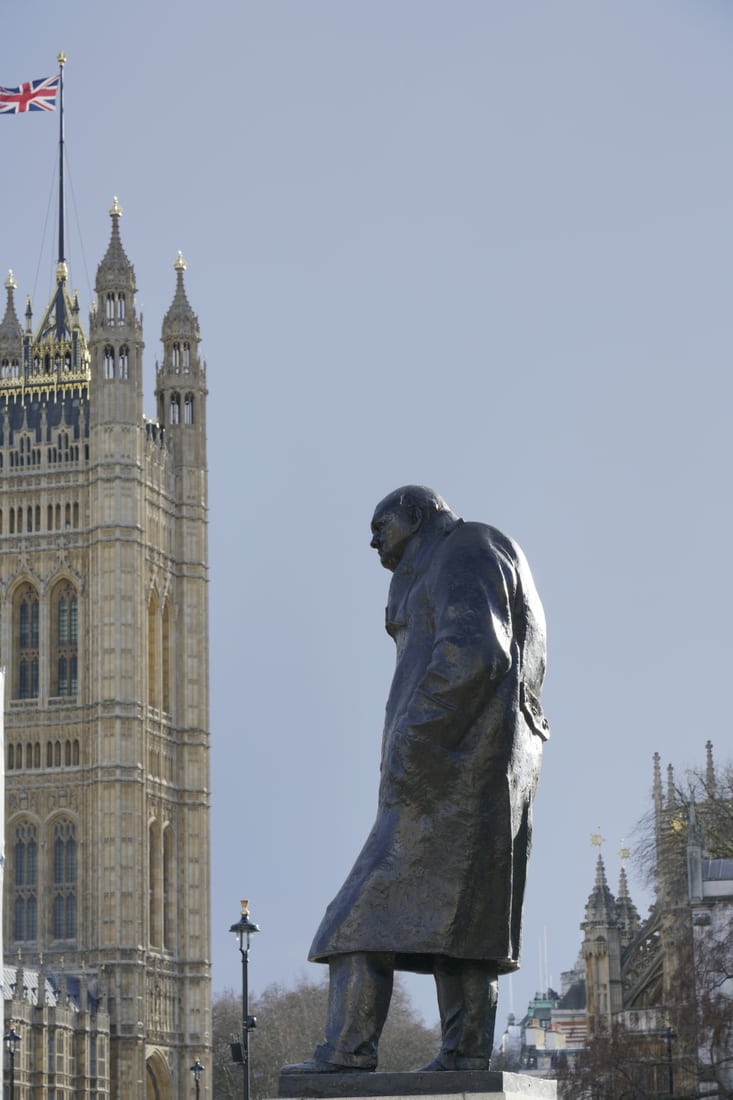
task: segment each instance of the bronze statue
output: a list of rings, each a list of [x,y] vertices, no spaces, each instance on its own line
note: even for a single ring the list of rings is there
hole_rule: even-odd
[[[436,493],[423,486],[406,486],[386,496],[373,513],[371,545],[392,574],[385,625],[397,646],[396,668],[386,709],[377,819],[342,889],[329,906],[312,943],[309,959],[330,964],[329,1006],[324,1041],[304,1063],[283,1067],[283,1073],[365,1072],[376,1069],[378,1040],[388,1011],[395,969],[434,973],[443,1035],[439,1054],[424,1070],[489,1070],[500,975],[518,968],[522,909],[531,833],[531,808],[548,728],[540,703],[546,656],[544,613],[521,548],[495,528],[458,519]]]

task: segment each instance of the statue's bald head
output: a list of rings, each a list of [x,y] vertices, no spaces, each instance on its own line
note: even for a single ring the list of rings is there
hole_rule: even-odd
[[[442,519],[452,520],[456,518],[440,495],[428,487],[419,485],[408,485],[395,490],[383,499],[376,507],[371,525],[372,535],[371,546],[376,549],[385,568],[394,571],[410,541],[420,528]]]
[[[439,494],[427,486],[417,485],[407,485],[393,491],[378,504],[375,510],[375,515],[382,510],[395,507],[410,508],[418,507],[424,512],[425,516],[440,512],[446,512],[452,514],[447,504]]]

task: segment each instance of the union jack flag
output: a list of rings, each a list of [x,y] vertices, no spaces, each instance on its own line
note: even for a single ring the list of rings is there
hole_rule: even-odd
[[[56,109],[56,100],[59,87],[60,74],[47,78],[43,78],[24,83],[15,88],[8,88],[0,87],[0,115],[5,114],[25,113],[29,111],[52,111]]]

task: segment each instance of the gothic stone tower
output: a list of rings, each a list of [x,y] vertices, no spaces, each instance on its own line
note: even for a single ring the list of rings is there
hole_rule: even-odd
[[[110,1015],[110,1075],[112,1098],[183,1096],[192,1060],[206,1055],[210,1041],[210,997],[206,373],[199,352],[199,326],[184,291],[184,263],[179,254],[174,299],[163,323],[163,359],[157,371],[158,422],[145,421],[142,409],[142,320],[135,311],[135,273],[119,239],[120,206],[114,200],[110,244],[98,268],[88,337],[80,324],[78,298],[68,292],[66,264],[58,262],[56,289],[40,325],[34,327],[29,303],[23,330],[17,316],[12,275],[6,283],[7,305],[0,327],[0,661],[7,668],[5,945],[8,957],[91,984]]]

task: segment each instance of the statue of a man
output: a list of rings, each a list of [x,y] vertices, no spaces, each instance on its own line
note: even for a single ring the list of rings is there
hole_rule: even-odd
[[[378,806],[375,823],[344,885],[329,906],[312,943],[309,959],[329,963],[330,981],[325,1040],[304,1063],[283,1067],[285,1073],[363,1072],[376,1069],[378,1042],[389,1006],[395,969],[432,973],[436,982],[442,1032],[441,1051],[425,1070],[486,1070],[490,1065],[500,975],[518,968],[522,907],[531,834],[531,808],[548,728],[539,702],[546,664],[545,616],[521,548],[495,528],[458,519],[436,493],[424,486],[406,486],[386,496],[373,513],[371,545],[392,575],[385,626],[397,645],[396,668],[386,708]]]

